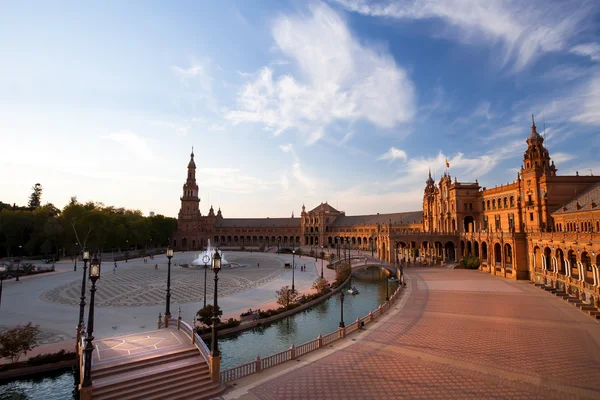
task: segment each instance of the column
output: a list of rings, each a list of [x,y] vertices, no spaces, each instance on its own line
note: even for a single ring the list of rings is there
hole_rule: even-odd
[[[570,278],[571,278],[571,267],[570,262],[569,260],[565,260],[565,266],[567,273],[567,277]]]
[[[533,260],[533,264],[534,270],[537,266],[537,260],[535,254],[536,253],[531,253],[532,255]]]
[[[458,248],[455,248],[455,262],[456,262],[460,261],[458,259]]]

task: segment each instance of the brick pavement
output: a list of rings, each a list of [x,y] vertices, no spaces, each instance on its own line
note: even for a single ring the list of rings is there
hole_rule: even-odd
[[[239,398],[247,400],[296,399],[502,399],[600,399],[600,324],[574,307],[526,282],[509,281],[476,271],[416,268],[406,271],[410,279],[411,291],[402,309],[351,342],[334,352],[328,352],[303,366],[290,365],[287,371],[268,377],[257,375],[246,378],[225,399]]]

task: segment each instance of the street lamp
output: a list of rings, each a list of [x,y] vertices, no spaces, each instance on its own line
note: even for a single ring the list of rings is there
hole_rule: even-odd
[[[345,297],[343,289],[342,290],[340,295],[341,309],[341,319],[339,325],[340,328],[344,328],[345,326],[343,316],[344,316],[343,307],[344,301],[344,297]]]
[[[75,254],[74,259],[74,271],[78,270],[77,269],[77,254]],[[75,249],[75,253],[77,253],[77,242],[74,242]]]
[[[212,269],[214,273],[214,280],[215,284],[214,291],[213,319],[212,330],[212,335],[211,356],[216,357],[220,355],[218,348],[217,335],[217,325],[219,320],[217,312],[217,296],[218,274],[221,268],[221,257],[218,251],[215,251],[212,258]]]
[[[84,320],[85,297],[86,289],[86,279],[87,263],[89,260],[89,251],[85,250],[82,253],[82,257],[84,264],[82,278],[81,292],[80,303],[79,317],[77,329],[77,339],[79,344],[82,334],[81,330],[83,326]]]
[[[0,271],[0,305],[1,307],[2,292],[3,280],[6,279],[7,272],[5,268],[2,268],[2,271]]]
[[[19,245],[19,256],[18,260],[16,277],[15,281],[18,282],[20,277],[20,266],[22,255],[22,245]]]
[[[166,255],[168,259],[168,272],[167,279],[166,302],[166,308],[164,316],[165,326],[166,328],[168,325],[168,320],[171,316],[170,309],[170,299],[171,295],[170,293],[171,271],[171,260],[173,256],[173,248],[168,247],[166,251]]]
[[[322,255],[323,256],[321,260],[321,279],[324,279],[323,260],[324,257],[323,246],[321,246],[322,252],[321,256]]]
[[[385,282],[386,286],[386,302],[389,301],[389,279],[386,274]]]
[[[89,274],[89,278],[92,282],[92,286],[90,292],[90,302],[88,318],[85,354],[85,363],[84,378],[82,387],[88,387],[92,385],[91,373],[92,361],[92,356],[94,348],[92,342],[94,338],[93,334],[94,318],[94,302],[96,289],[95,285],[100,276],[101,264],[97,258],[94,258],[90,265]]]
[[[295,290],[295,279],[294,281],[295,275],[295,249],[292,250],[293,255],[292,272],[292,294]]]
[[[207,279],[207,265],[210,260],[210,258],[207,253],[206,255],[204,255],[202,260],[204,263],[204,270],[205,274],[204,279],[204,297],[203,295],[204,301],[204,309],[206,306],[206,299]]]

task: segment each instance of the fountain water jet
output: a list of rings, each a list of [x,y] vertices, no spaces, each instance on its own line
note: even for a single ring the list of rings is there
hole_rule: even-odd
[[[198,255],[198,257],[191,262],[191,265],[201,266],[205,266],[205,256],[209,257],[208,258],[206,264],[210,267],[212,261],[212,256],[215,251],[211,248],[210,239],[208,241],[207,250],[202,253]],[[226,260],[222,251],[220,251],[221,257],[221,262],[223,266],[231,264]]]

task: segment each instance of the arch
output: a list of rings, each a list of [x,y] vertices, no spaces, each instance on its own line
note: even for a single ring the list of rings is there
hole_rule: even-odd
[[[331,245],[333,244],[333,239],[330,235],[328,238],[328,244]]]
[[[573,250],[569,250],[567,254],[567,260],[569,264],[571,275],[573,278],[578,279],[579,277],[579,270],[575,253]]]
[[[219,243],[219,236],[214,236],[214,237],[213,239],[215,244]]]
[[[488,251],[487,244],[485,241],[481,243],[481,257],[482,261],[486,261],[487,263],[488,257]]]
[[[491,200],[487,200],[487,210],[490,210],[491,209],[490,204],[491,206],[490,201]]]
[[[187,248],[187,238],[183,238],[182,241],[182,248],[185,249]]]
[[[505,243],[504,248],[504,252],[505,266],[508,268],[512,268],[513,255],[512,252],[512,247],[509,243]]]
[[[496,266],[499,267],[502,265],[502,249],[500,244],[499,243],[495,243],[494,246],[494,261]]]
[[[453,242],[449,241],[444,244],[444,251],[445,249],[447,259],[451,261],[455,261],[456,259],[456,252],[455,245]]]
[[[227,236],[227,243],[231,243],[232,241],[232,237],[231,236]]]
[[[471,241],[467,241],[466,244],[466,254],[467,256],[471,256],[473,254],[472,245]]]
[[[479,257],[480,253],[479,255],[479,244],[478,242],[474,242],[474,249],[473,254],[477,257]]]
[[[551,262],[551,250],[549,247],[545,247],[544,250],[543,255],[545,266],[546,269],[551,271],[553,268]]]
[[[455,232],[456,230],[456,220],[453,218],[451,222],[452,232]]]
[[[310,236],[309,243],[311,246],[314,245],[314,237],[312,236]]]
[[[588,252],[584,251],[581,255],[581,263],[583,268],[584,280],[585,282],[589,284],[593,284],[594,282],[593,272],[592,267],[591,258]]]
[[[510,206],[511,208],[515,207],[514,196],[510,196]]]
[[[233,239],[233,240],[236,244],[238,241],[238,236],[234,236]]]
[[[557,268],[559,273],[563,275],[566,275],[565,261],[564,254],[562,250],[563,249],[558,248],[555,253],[555,255],[557,262]]]
[[[221,243],[225,243],[225,236],[221,236],[220,241]]]
[[[505,197],[503,199],[503,208],[508,208],[508,199],[509,198]]]
[[[459,258],[460,258],[464,257],[465,253],[465,243],[462,239],[459,243]]]
[[[305,245],[309,245],[309,237],[307,236],[305,236]]]
[[[474,220],[473,216],[465,216],[464,219],[464,231],[467,232],[474,232]]]

